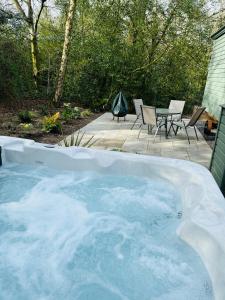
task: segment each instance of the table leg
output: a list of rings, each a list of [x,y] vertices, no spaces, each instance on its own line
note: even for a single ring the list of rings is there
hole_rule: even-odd
[[[166,116],[165,119],[165,138],[168,139],[167,124],[168,126],[167,118]]]

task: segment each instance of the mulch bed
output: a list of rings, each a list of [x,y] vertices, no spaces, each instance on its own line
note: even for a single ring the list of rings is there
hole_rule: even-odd
[[[42,130],[42,120],[44,116],[42,111],[47,110],[49,115],[51,115],[57,112],[61,112],[63,109],[62,105],[56,108],[49,105],[48,101],[44,100],[30,99],[28,100],[20,101],[16,102],[0,103],[0,135],[12,136],[31,139],[42,143],[55,144],[59,142],[67,136],[71,134],[77,130],[83,127],[101,115],[103,113],[94,113],[88,117],[70,120],[66,122],[62,120],[62,134],[47,133]],[[18,117],[18,112],[24,110],[30,110],[33,114],[32,121],[33,129],[26,130],[20,126],[20,121]],[[74,106],[80,106],[75,104]]]

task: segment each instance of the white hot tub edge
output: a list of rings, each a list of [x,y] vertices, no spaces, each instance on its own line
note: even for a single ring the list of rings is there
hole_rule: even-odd
[[[181,196],[183,208],[181,224],[177,230],[177,234],[192,247],[199,254],[207,269],[212,281],[214,296],[215,300],[225,300],[225,200],[210,172],[205,168],[197,164],[186,161],[167,158],[140,155],[78,147],[62,148],[62,147],[36,143],[31,140],[10,137],[0,136],[0,145],[2,148],[2,158],[3,164],[8,161],[13,162],[43,165],[59,169],[75,170],[90,170],[90,169],[107,173],[138,175],[147,177],[160,176],[176,186]]]

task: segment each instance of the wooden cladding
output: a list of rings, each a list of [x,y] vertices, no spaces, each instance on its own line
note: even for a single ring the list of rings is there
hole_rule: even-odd
[[[211,172],[212,173],[224,196],[225,196],[225,106],[222,106],[222,109],[216,137],[215,144],[212,156],[210,168]]]

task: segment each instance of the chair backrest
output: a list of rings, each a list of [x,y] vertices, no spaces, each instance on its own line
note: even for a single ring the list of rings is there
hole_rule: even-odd
[[[141,116],[142,111],[141,113],[141,107],[139,106],[143,105],[143,100],[141,99],[133,99],[134,106],[135,108],[135,112],[137,116],[137,117]]]
[[[149,106],[141,105],[141,110],[143,122],[143,124],[145,124],[153,126],[157,125],[156,112],[156,108],[151,106]]]
[[[206,107],[198,107],[194,112],[192,115],[192,116],[187,125],[188,126],[194,126],[201,116],[204,111],[205,111]]]
[[[179,112],[182,115],[185,104],[185,101],[179,100],[171,100],[169,105],[169,109],[172,110]]]

